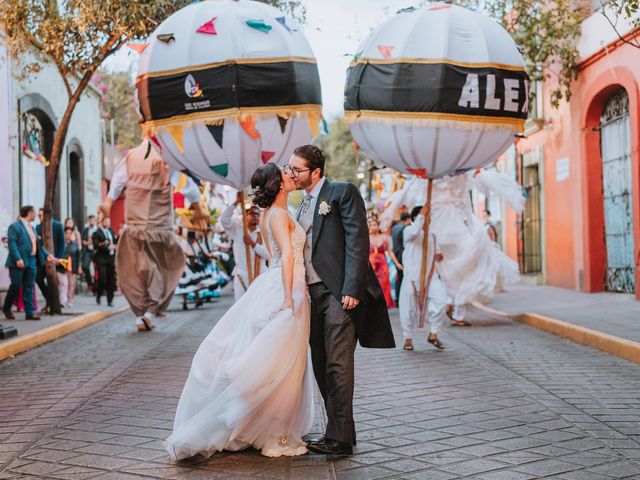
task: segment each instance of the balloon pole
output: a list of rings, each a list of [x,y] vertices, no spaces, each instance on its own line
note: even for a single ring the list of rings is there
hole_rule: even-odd
[[[253,266],[251,261],[250,246],[245,243],[246,262],[247,268],[247,275],[248,283],[247,288],[253,281]],[[245,235],[248,235],[249,233],[247,226],[247,215],[245,205],[245,200],[244,191],[240,191],[240,202],[241,206],[242,218],[243,231]]]
[[[420,327],[424,326],[425,312],[427,305],[428,290],[427,279],[428,243],[431,214],[432,184],[433,180],[429,177],[428,181],[427,196],[427,205],[429,206],[423,227],[422,255],[420,281],[419,302],[419,313],[418,326]]]

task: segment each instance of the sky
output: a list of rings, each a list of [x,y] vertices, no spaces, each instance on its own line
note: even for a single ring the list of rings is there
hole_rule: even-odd
[[[317,59],[321,81],[323,102],[323,115],[329,122],[343,115],[343,94],[347,67],[358,46],[371,30],[393,15],[400,9],[421,4],[420,0],[301,0],[307,11],[307,22],[303,29]],[[132,70],[134,75],[138,54],[127,48],[123,48],[107,61],[104,66],[111,71]]]

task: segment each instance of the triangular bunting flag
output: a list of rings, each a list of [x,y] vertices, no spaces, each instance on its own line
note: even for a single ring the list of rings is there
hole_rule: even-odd
[[[394,48],[394,46],[378,45],[378,49],[385,59],[386,58],[390,58]]]
[[[183,127],[180,125],[173,125],[165,127],[168,133],[169,133],[179,149],[180,153],[184,153],[183,138]]]
[[[198,33],[208,34],[213,35],[217,35],[217,32],[214,25],[214,21],[215,21],[217,17],[213,17],[211,20],[205,23],[199,27],[196,31]]]
[[[186,187],[187,183],[187,177],[184,173],[180,173],[178,179],[178,181],[175,187],[175,191],[179,191]]]
[[[276,17],[276,19],[287,31],[291,32],[291,30],[286,23],[286,19],[283,15],[282,17]]]
[[[224,123],[220,125],[207,125],[207,128],[220,148],[223,148],[223,139]]]
[[[228,164],[219,164],[221,165],[216,165],[210,166],[210,169],[215,173],[221,176],[226,178],[228,174]]]
[[[281,116],[277,116],[278,121],[280,126],[281,132],[283,134],[285,133],[286,127],[288,120],[287,118]]]
[[[159,141],[155,135],[152,135],[149,137],[154,144],[158,147],[160,153],[164,152],[162,146]]]
[[[321,114],[313,112],[315,113],[309,113],[308,116],[309,126],[311,130],[312,136],[312,138],[316,138],[318,134],[319,128],[320,115]]]
[[[255,128],[255,120],[253,115],[249,115],[239,120],[241,126],[249,136],[251,136],[254,140],[260,138],[260,133]]]
[[[322,122],[323,130],[325,134],[329,134],[328,124],[324,118],[322,118]]]
[[[272,26],[265,23],[263,19],[250,19],[245,21],[246,24],[250,27],[263,32],[268,33],[271,29],[272,31]]]
[[[140,54],[142,54],[147,47],[149,43],[129,43],[131,44],[127,44],[127,47],[135,51]]]
[[[266,164],[268,163],[271,158],[275,155],[275,152],[269,151],[261,151],[261,158],[263,163]]]
[[[145,161],[149,156],[151,152],[152,146],[150,141],[148,141],[148,144],[146,152],[144,157]]]
[[[421,178],[427,178],[427,173],[426,169],[408,169],[408,171],[410,174],[415,175]]]
[[[182,169],[181,172],[190,178],[199,186],[201,185],[201,181],[192,173],[187,169],[185,168],[186,169]]]
[[[168,43],[172,40],[176,41],[175,40],[175,37],[173,33],[167,33],[165,34],[160,34],[156,36],[157,39],[163,42]]]

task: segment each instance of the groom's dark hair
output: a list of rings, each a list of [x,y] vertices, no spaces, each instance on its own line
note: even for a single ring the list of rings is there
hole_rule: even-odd
[[[306,160],[307,165],[311,172],[316,169],[320,169],[320,177],[324,177],[325,159],[324,153],[322,149],[314,145],[303,145],[296,148],[293,153],[297,156],[302,158]]]

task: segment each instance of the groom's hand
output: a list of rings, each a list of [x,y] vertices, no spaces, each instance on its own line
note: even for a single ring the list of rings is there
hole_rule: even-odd
[[[360,302],[359,300],[353,297],[347,295],[343,295],[342,300],[342,305],[344,310],[350,310],[356,307],[357,307]]]

